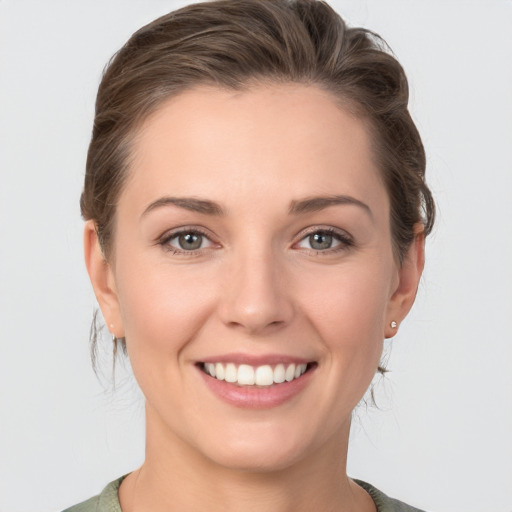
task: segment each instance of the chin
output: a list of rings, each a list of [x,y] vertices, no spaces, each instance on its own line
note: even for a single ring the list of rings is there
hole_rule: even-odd
[[[245,445],[225,447],[221,450],[209,450],[213,453],[208,454],[211,461],[224,468],[241,472],[260,473],[270,473],[286,469],[296,464],[301,457],[302,451],[299,449],[286,449],[267,446],[263,447],[258,443],[253,442]]]
[[[246,425],[245,431],[242,435],[243,426],[239,425],[237,432],[226,432],[221,436],[205,436],[197,449],[211,461],[224,468],[244,472],[262,472],[268,473],[286,469],[296,464],[314,450],[313,441],[307,433],[301,429],[285,428],[281,425],[274,425],[268,424],[259,428],[252,428]]]

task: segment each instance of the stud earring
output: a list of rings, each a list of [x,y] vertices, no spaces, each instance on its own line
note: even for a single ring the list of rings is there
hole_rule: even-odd
[[[117,339],[114,333],[113,334],[114,325],[112,322],[109,326],[111,331],[112,338],[112,342],[115,344],[117,340]]]
[[[391,321],[390,325],[393,329],[397,328],[397,322],[395,321]]]

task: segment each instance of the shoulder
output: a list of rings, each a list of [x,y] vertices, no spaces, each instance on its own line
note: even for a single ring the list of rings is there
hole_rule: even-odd
[[[99,495],[66,509],[62,512],[96,512],[98,509],[98,505]]]
[[[88,500],[73,506],[63,511],[64,512],[122,512],[119,501],[118,494],[119,487],[124,478],[124,476],[107,485],[100,494],[89,499]]]
[[[378,512],[425,512],[421,510],[406,504],[398,500],[389,497],[372,485],[360,480],[354,479],[357,484],[367,491],[375,503]]]

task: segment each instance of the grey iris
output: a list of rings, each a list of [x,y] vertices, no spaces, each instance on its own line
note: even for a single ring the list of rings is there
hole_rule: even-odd
[[[202,243],[202,236],[194,233],[187,233],[179,236],[178,241],[181,248],[185,250],[195,250],[200,248]]]
[[[332,245],[333,236],[326,233],[315,233],[309,236],[309,240],[311,248],[318,250],[329,249]]]

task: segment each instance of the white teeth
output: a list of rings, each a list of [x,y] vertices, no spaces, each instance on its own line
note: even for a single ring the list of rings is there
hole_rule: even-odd
[[[286,368],[285,375],[285,380],[288,382],[292,381],[294,379],[295,375],[295,366],[293,363]]]
[[[274,380],[274,373],[272,369],[269,365],[263,365],[265,366],[260,366],[256,368],[255,375],[255,381],[256,385],[263,386],[269,386],[273,384]]]
[[[213,377],[215,377],[215,365],[212,363],[207,363],[206,366],[206,368],[209,374]]]
[[[294,378],[298,378],[300,376],[305,372],[307,365],[303,364],[299,365],[298,364],[295,370],[294,377]]]
[[[247,365],[241,364],[238,369],[238,385],[253,385],[255,382],[255,373],[253,367]]]
[[[278,364],[274,370],[274,379],[273,379],[275,383],[281,383],[285,381],[285,368],[283,364]]]
[[[232,363],[228,363],[226,366],[225,371],[225,378],[226,382],[233,383],[237,382],[237,370],[236,366]]]
[[[225,372],[224,367],[221,363],[216,363],[215,368],[215,377],[219,380],[224,380],[225,376]]]
[[[274,368],[269,365],[265,365],[254,367],[244,364],[237,366],[233,363],[205,363],[204,368],[205,372],[219,380],[224,380],[230,383],[235,383],[241,386],[250,386],[254,385],[261,386],[269,386],[282,383],[286,381],[290,382],[304,374],[307,368],[307,364],[289,364],[286,366],[283,364],[277,364]]]

